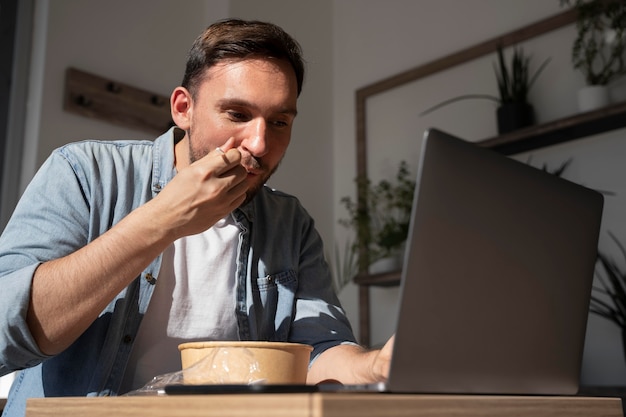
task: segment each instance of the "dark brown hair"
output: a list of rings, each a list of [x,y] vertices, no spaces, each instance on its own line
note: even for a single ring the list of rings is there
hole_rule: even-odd
[[[195,40],[189,53],[182,85],[194,95],[198,84],[202,80],[205,70],[224,60],[242,60],[254,57],[274,58],[288,61],[293,68],[296,76],[298,97],[301,91],[304,78],[304,65],[301,48],[297,41],[279,27],[271,23],[256,21],[247,21],[239,19],[225,19],[210,26]]]

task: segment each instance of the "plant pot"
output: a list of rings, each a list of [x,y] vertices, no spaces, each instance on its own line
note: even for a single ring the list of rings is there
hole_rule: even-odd
[[[497,116],[498,130],[499,134],[507,133],[525,127],[530,126],[534,124],[534,109],[529,103],[515,102],[508,102],[500,105],[497,110]]]
[[[376,274],[397,271],[402,268],[402,258],[400,254],[383,258],[382,258],[374,262],[369,266],[368,271],[371,274]]]
[[[586,112],[605,107],[610,104],[609,92],[607,86],[597,85],[592,85],[581,88],[578,92],[578,107],[580,112]]]

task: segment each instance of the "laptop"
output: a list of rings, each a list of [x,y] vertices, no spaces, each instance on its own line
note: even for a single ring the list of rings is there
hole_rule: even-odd
[[[168,394],[244,392],[379,391],[395,393],[549,395],[575,395],[578,390],[584,342],[603,205],[602,194],[435,129],[425,132],[418,170],[411,222],[401,280],[400,297],[393,354],[388,381],[384,384],[352,386],[181,386],[165,387]]]
[[[386,390],[393,392],[448,393],[453,394],[497,394],[572,395],[578,392],[584,343],[604,198],[597,192],[435,129],[429,129],[424,136],[410,228],[401,280],[401,295],[392,363]]]

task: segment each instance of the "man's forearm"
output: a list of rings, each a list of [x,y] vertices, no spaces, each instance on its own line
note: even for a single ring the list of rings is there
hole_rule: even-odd
[[[158,228],[148,215],[149,208],[145,206],[136,210],[111,229],[84,247],[62,258],[43,263],[36,271],[33,279],[30,302],[27,319],[29,327],[39,347],[43,353],[51,355],[59,353],[69,346],[98,316],[108,303],[148,266],[167,246],[172,241],[165,236],[165,231]]]

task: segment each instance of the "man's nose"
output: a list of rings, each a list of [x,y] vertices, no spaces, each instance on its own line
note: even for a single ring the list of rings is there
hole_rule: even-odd
[[[240,145],[253,156],[263,156],[268,152],[267,141],[267,124],[264,119],[259,118],[252,121],[248,126],[245,133],[246,136]]]

